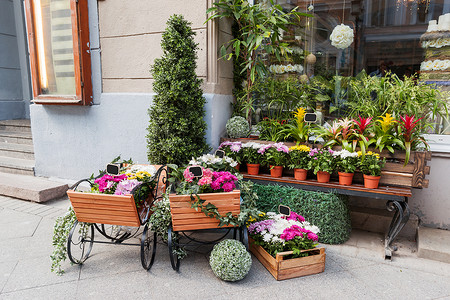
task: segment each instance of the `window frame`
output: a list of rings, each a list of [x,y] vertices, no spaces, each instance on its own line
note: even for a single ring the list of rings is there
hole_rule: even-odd
[[[31,75],[31,79],[33,90],[33,101],[35,104],[80,105],[84,106],[93,104],[93,97],[91,75],[91,60],[90,51],[89,28],[88,5],[87,0],[65,0],[70,2],[73,43],[74,64],[75,86],[76,93],[74,96],[48,95],[42,94],[39,79],[39,71],[38,67],[36,43],[34,23],[33,6],[33,0],[25,0],[25,9],[29,52]]]

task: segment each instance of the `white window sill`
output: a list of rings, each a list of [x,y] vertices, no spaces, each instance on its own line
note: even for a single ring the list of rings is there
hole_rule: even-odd
[[[430,147],[430,151],[434,152],[433,153],[433,156],[437,156],[439,152],[440,153],[450,153],[450,135],[449,135],[448,135],[426,134],[428,135],[424,135],[425,138]]]

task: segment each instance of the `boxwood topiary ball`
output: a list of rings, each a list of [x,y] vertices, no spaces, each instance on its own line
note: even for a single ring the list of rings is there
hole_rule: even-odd
[[[246,119],[240,116],[236,116],[232,118],[231,118],[227,121],[226,126],[227,134],[228,134],[230,138],[237,138],[246,137],[249,133],[250,130],[249,125]]]
[[[211,253],[210,260],[210,265],[215,275],[219,278],[226,281],[238,281],[244,278],[248,273],[251,267],[252,263],[251,255],[240,241],[229,239],[221,242],[215,245]]]

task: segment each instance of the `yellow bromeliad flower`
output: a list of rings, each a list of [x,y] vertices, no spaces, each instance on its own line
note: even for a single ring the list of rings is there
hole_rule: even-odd
[[[298,108],[296,112],[293,112],[296,119],[297,124],[298,123],[302,123],[304,122],[304,118],[306,111],[305,109],[300,107],[301,108]]]
[[[291,147],[290,146],[289,151],[295,150],[305,152],[310,152],[310,148],[308,146],[304,145],[296,145]]]
[[[376,121],[380,123],[383,133],[384,131],[385,133],[390,129],[391,125],[395,123],[396,122],[394,118],[388,113],[387,112],[385,116],[380,116],[381,120],[378,120]]]

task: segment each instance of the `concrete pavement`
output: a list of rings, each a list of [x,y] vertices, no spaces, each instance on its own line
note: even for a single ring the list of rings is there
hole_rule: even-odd
[[[140,261],[139,247],[95,244],[91,256],[83,266],[71,266],[67,261],[63,265],[66,272],[62,277],[50,272],[50,260],[53,225],[56,217],[64,213],[69,203],[67,199],[38,204],[0,196],[0,299],[121,299],[125,298],[146,299],[284,299],[450,299],[450,264],[418,258],[415,243],[405,240],[398,241],[399,251],[394,254],[393,261],[384,261],[383,240],[381,235],[358,231],[354,231],[349,241],[342,245],[325,245],[327,255],[325,273],[277,282],[255,257],[250,272],[244,280],[234,283],[224,282],[215,277],[208,263],[208,248],[201,248],[191,253],[181,262],[180,273],[173,271],[170,265],[167,247],[159,242],[155,263],[149,272],[143,271]]]

